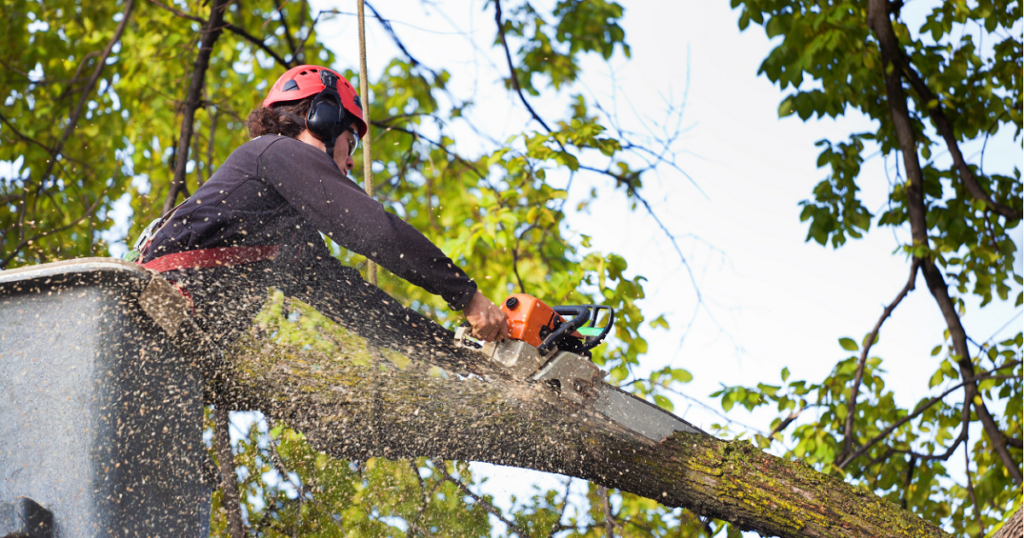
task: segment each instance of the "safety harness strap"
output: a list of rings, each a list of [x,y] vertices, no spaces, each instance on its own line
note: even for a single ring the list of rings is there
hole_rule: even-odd
[[[225,247],[185,251],[162,256],[142,265],[146,268],[160,273],[173,270],[184,269],[196,269],[231,266],[251,263],[275,258],[280,250],[279,245],[270,245],[266,246],[244,247]]]

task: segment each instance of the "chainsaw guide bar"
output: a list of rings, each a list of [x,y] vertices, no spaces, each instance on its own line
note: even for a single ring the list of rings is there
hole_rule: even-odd
[[[480,342],[470,336],[471,327],[463,326],[455,330],[455,346],[478,353],[501,373],[518,381],[543,385],[560,397],[574,404],[590,408],[612,421],[654,442],[660,442],[676,431],[702,433],[698,429],[682,419],[642,399],[603,382],[607,373],[598,368],[590,359],[589,351],[603,340],[614,320],[614,311],[607,306],[591,305],[551,308],[529,295],[517,294],[508,298],[501,308],[509,318],[511,338],[497,342]],[[599,332],[593,328],[600,309],[608,309],[608,323]],[[577,314],[571,321],[564,321],[561,314]],[[587,321],[591,327],[582,327]]]

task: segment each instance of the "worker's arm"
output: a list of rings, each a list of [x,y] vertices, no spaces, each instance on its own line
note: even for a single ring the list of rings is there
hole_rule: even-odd
[[[259,158],[257,174],[269,182],[292,207],[296,208],[305,220],[343,247],[368,257],[404,279],[434,294],[439,295],[455,310],[463,310],[479,337],[507,335],[503,313],[477,291],[476,284],[448,257],[420,232],[397,216],[392,214],[345,176],[323,151],[293,139],[282,138],[269,145]]]

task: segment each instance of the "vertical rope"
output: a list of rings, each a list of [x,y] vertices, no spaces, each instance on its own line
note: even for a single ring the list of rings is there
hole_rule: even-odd
[[[358,0],[358,29],[360,64],[360,97],[362,104],[363,118],[367,128],[366,133],[362,139],[363,159],[364,187],[365,192],[372,197],[373,189],[369,106],[370,102],[368,91],[367,64],[366,58],[365,33],[364,0]],[[377,285],[377,264],[372,260],[368,260],[367,272],[368,280],[371,284]]]

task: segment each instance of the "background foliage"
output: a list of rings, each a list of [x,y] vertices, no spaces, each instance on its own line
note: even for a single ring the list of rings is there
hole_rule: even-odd
[[[342,14],[312,11],[304,1],[256,0],[229,3],[207,70],[187,156],[177,154],[189,81],[212,2],[139,0],[104,2],[5,0],[0,7],[9,30],[0,38],[4,105],[0,110],[0,161],[13,163],[13,174],[0,180],[0,269],[110,252],[110,243],[134,236],[165,206],[177,159],[186,159],[185,194],[195,190],[247,136],[243,120],[286,67],[306,62],[337,66],[315,23]],[[612,381],[671,409],[666,393],[691,379],[684,369],[668,368],[638,377],[637,368],[647,348],[641,325],[668,328],[664,318],[646,319],[635,301],[644,298],[643,280],[615,253],[598,252],[567,222],[567,186],[553,177],[597,174],[612,178],[635,210],[651,211],[643,196],[643,177],[672,164],[661,149],[633,142],[573,89],[584,58],[632,54],[620,23],[624,8],[616,2],[563,0],[548,5],[490,2],[483,9],[496,16],[494,47],[507,50],[509,103],[528,107],[535,96],[558,95],[573,103],[560,118],[537,117],[517,135],[470,156],[455,152],[451,123],[473,124],[473,105],[448,93],[449,72],[423,65],[409,52],[392,60],[381,79],[371,81],[376,197],[456,258],[491,299],[522,290],[552,303],[599,302],[620,311],[614,341],[594,354]],[[316,452],[286,426],[260,420],[234,446],[246,522],[251,533],[264,536],[549,535],[701,536],[735,531],[646,499],[590,486],[584,499],[541,489],[506,514],[472,491],[478,480],[462,462],[336,461]],[[846,352],[828,377],[818,382],[793,380],[785,369],[780,383],[722,389],[722,408],[772,406],[780,412],[770,435],[756,442],[857,481],[958,534],[983,535],[1020,503],[1019,490],[966,403],[968,440],[960,438],[965,402],[941,399],[872,444],[878,433],[915,411],[896,407],[880,359],[868,353],[876,335],[839,340]],[[735,1],[741,29],[754,23],[780,39],[760,71],[791,94],[779,107],[780,116],[836,116],[856,111],[876,120],[877,130],[823,142],[818,165],[828,171],[800,212],[810,239],[835,248],[880,226],[908,228],[907,178],[892,181],[889,209],[875,216],[857,200],[860,167],[868,152],[898,152],[886,96],[883,59],[861,2]],[[1021,39],[1011,31],[1021,18],[1019,2],[943,2],[919,29],[901,22],[897,3],[891,17],[902,47],[948,113],[957,142],[980,139],[1005,126],[1021,131]],[[1020,225],[966,192],[953,165],[940,158],[944,143],[929,120],[930,102],[911,92],[912,124],[920,142],[929,242],[907,245],[901,256],[933,260],[945,273],[961,315],[973,293],[984,303],[1009,294],[1015,251],[1009,232]],[[976,342],[968,361],[991,377],[980,381],[978,397],[990,403],[1016,466],[1021,464],[1021,334],[1004,342]],[[442,323],[459,321],[438,298],[384,273],[380,287]],[[963,380],[948,329],[936,327],[937,370],[929,374],[937,395]],[[1021,211],[1021,176],[987,175],[975,166],[978,181],[996,203]],[[853,462],[845,462],[850,393],[856,384],[861,392],[853,423],[853,445],[869,449]],[[941,454],[966,452],[970,482],[961,483]],[[227,532],[218,491],[213,518],[214,534]],[[334,245],[336,255],[360,268],[366,261]],[[130,229],[117,228],[113,212],[130,213]],[[986,46],[976,42],[963,26],[980,27]]]

